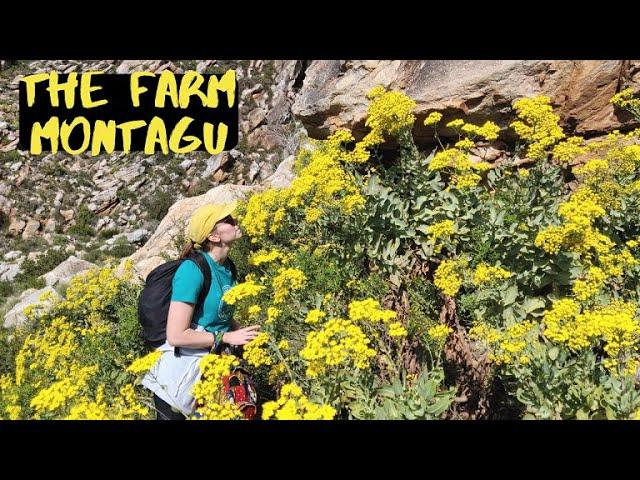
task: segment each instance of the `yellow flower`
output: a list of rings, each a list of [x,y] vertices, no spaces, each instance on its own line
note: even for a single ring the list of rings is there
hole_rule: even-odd
[[[389,325],[389,330],[388,332],[391,337],[403,337],[407,336],[408,333],[406,329],[401,323],[397,322],[394,322]]]
[[[141,373],[150,370],[157,361],[162,355],[162,351],[154,351],[134,361],[126,370],[133,373]]]
[[[320,320],[326,316],[326,313],[320,310],[314,309],[309,311],[304,321],[308,324],[315,324],[319,322]]]
[[[294,291],[301,290],[304,286],[306,281],[306,277],[303,271],[295,268],[280,268],[278,274],[273,281],[273,287],[275,292],[274,299],[274,304],[279,304],[283,303],[289,294]]]
[[[434,273],[434,284],[447,295],[454,297],[462,285],[463,281],[462,277],[458,274],[458,263],[453,260],[443,260]]]
[[[435,125],[440,122],[442,118],[442,114],[438,112],[431,112],[424,121],[424,125],[426,126],[430,126]]]
[[[450,128],[454,128],[457,129],[463,126],[464,125],[464,121],[461,119],[457,119],[450,121],[446,126]]]
[[[265,250],[260,250],[252,254],[249,260],[250,265],[259,266],[266,263],[271,263],[278,260],[282,261],[286,259],[286,257],[283,253],[276,249],[269,252],[263,251]]]
[[[269,336],[266,332],[262,332],[254,340],[244,346],[243,357],[250,365],[257,367],[264,365],[272,365],[273,362],[267,351],[265,350],[265,346],[268,344]]]
[[[266,287],[257,284],[253,281],[250,280],[236,285],[224,293],[222,300],[229,305],[235,305],[239,301],[248,298],[254,297],[261,293]]]
[[[324,373],[327,369],[341,365],[352,365],[358,369],[364,369],[370,366],[370,361],[375,355],[375,351],[369,347],[370,341],[359,327],[349,320],[337,319],[332,319],[325,323],[320,331],[312,331],[307,336],[305,347],[300,351],[300,355],[307,363],[307,369],[306,373],[309,378],[315,378]]]
[[[437,325],[432,327],[427,330],[428,335],[432,338],[436,340],[440,340],[449,336],[453,331],[453,330],[450,326],[442,324]]]
[[[490,266],[481,262],[476,268],[474,275],[473,283],[477,286],[492,282],[498,280],[510,278],[513,274],[510,272],[500,267]]]
[[[262,420],[274,419],[279,420],[330,420],[334,418],[337,412],[334,408],[329,405],[316,404],[309,401],[300,388],[294,383],[284,384],[281,390],[280,397],[275,401],[266,402],[263,406]]]
[[[536,159],[543,159],[547,156],[549,149],[565,136],[559,124],[560,117],[554,113],[550,104],[550,98],[545,96],[539,96],[532,98],[524,98],[514,102],[514,107],[517,112],[518,120],[512,123],[511,126],[519,137],[528,143],[527,155],[531,158]]]
[[[275,307],[268,307],[267,312],[267,319],[266,324],[272,324],[275,320],[280,314],[281,310]]]

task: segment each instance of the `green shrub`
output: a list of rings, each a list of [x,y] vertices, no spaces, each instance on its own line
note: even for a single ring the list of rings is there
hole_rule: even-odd
[[[171,206],[175,203],[175,196],[172,192],[158,188],[154,193],[143,198],[141,203],[144,211],[146,211],[147,217],[150,219],[159,221],[163,219]]]
[[[75,224],[69,229],[68,234],[81,237],[92,237],[96,234],[93,225],[95,220],[95,216],[84,203],[79,208],[75,220]]]

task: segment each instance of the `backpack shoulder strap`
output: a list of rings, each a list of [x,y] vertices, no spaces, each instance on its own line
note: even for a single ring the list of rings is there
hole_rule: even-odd
[[[237,281],[237,269],[235,263],[230,259],[232,258],[227,257],[229,264],[230,269],[232,274],[232,279],[235,281]]]
[[[203,254],[199,252],[195,252],[195,253],[188,257],[188,259],[193,261],[199,268],[203,275],[204,279],[204,283],[199,295],[197,303],[194,312],[194,317],[197,310],[203,308],[205,299],[210,289],[212,277],[212,273],[209,265]]]

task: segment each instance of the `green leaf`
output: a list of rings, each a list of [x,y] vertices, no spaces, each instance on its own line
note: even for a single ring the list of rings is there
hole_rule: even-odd
[[[516,285],[510,285],[502,294],[502,300],[504,305],[506,306],[510,305],[514,303],[517,297],[518,293],[518,289]]]
[[[522,308],[527,315],[539,309],[544,308],[546,304],[543,298],[537,297],[527,297],[522,304]]]
[[[559,354],[559,348],[557,347],[553,347],[549,349],[548,354],[549,358],[553,361],[555,361],[557,358]]]

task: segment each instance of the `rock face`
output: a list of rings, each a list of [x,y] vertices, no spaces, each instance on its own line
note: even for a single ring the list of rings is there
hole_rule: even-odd
[[[179,201],[173,205],[145,245],[128,258],[133,262],[135,272],[141,279],[145,278],[151,270],[167,260],[163,255],[175,258],[179,252],[175,244],[177,240],[184,236],[184,232],[188,224],[188,220],[195,209],[207,203],[228,203],[234,200],[245,198],[247,194],[255,189],[256,187],[225,184],[215,188],[200,196],[187,198]],[[120,266],[124,265],[124,259]]]
[[[51,271],[42,276],[47,286],[54,286],[60,283],[66,283],[74,276],[79,273],[95,267],[96,265],[87,261],[78,258],[72,255]]]
[[[12,264],[0,263],[0,281],[4,281],[9,282],[13,281],[20,272],[20,266],[16,264]]]
[[[50,285],[42,289],[34,291],[26,291],[21,298],[19,303],[14,306],[5,316],[4,321],[4,327],[15,327],[21,325],[26,321],[26,317],[23,313],[23,310],[28,306],[34,304],[42,304],[45,308],[52,303],[53,299],[60,299],[61,297]],[[49,292],[50,298],[44,302],[40,301],[40,298],[45,292]]]
[[[22,231],[22,236],[23,240],[26,240],[34,236],[39,229],[40,227],[40,222],[37,220],[33,219],[29,219],[27,222],[23,232]]]
[[[623,82],[640,89],[640,61],[555,61],[533,60],[448,61],[444,60],[414,61],[332,61],[313,61],[306,72],[303,86],[292,108],[293,113],[304,125],[311,137],[322,138],[339,128],[354,129],[359,138],[368,131],[364,125],[368,103],[366,93],[376,85],[402,90],[418,103],[415,111],[417,118],[414,134],[418,142],[432,142],[432,129],[423,125],[422,120],[432,111],[443,113],[443,124],[455,117],[464,117],[471,122],[483,122],[490,119],[505,127],[513,120],[512,103],[519,98],[543,94],[551,97],[554,109],[561,117],[565,130],[582,135],[595,135],[633,124],[631,117],[624,112],[615,110],[608,100],[619,90]],[[443,128],[442,135],[454,133]]]
[[[291,105],[299,89],[306,62],[293,60],[198,60],[194,61],[144,60],[100,60],[96,61],[56,60],[15,61],[11,69],[0,72],[0,150],[3,159],[0,163],[0,228],[6,230],[10,238],[0,246],[0,256],[25,241],[35,245],[70,243],[80,234],[108,232],[102,238],[143,229],[153,230],[172,202],[188,196],[198,195],[224,182],[240,184],[259,184],[274,171],[282,160],[292,154],[289,130],[302,131],[302,126],[292,124]],[[235,69],[238,81],[239,141],[235,149],[212,157],[203,151],[173,155],[129,153],[67,155],[63,152],[45,154],[34,158],[28,152],[17,149],[19,120],[18,95],[19,80],[25,75],[53,71],[61,73],[95,71],[123,74],[140,71],[161,72],[167,69],[177,74],[194,68],[203,73],[219,73],[231,68]],[[133,239],[132,243],[139,244],[145,239]]]
[[[293,172],[293,168],[295,157],[291,155],[281,163],[273,174],[266,179],[263,184],[265,187],[278,188],[285,188],[289,186],[295,177]]]

